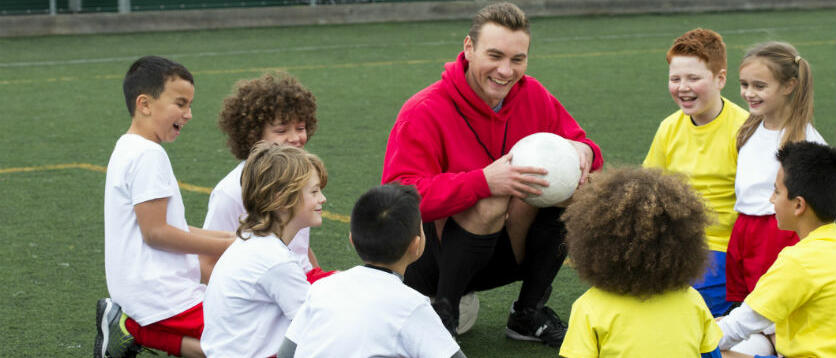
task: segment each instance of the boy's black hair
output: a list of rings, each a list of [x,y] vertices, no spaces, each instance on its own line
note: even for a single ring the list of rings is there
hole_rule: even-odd
[[[805,199],[807,204],[822,222],[833,222],[836,217],[836,149],[826,145],[805,141],[785,144],[775,155],[784,171],[784,184],[787,189],[787,197],[791,199],[799,196]]]
[[[182,65],[176,62],[157,56],[145,56],[135,61],[130,67],[124,78],[123,85],[123,90],[129,114],[133,117],[135,112],[136,98],[142,94],[147,94],[154,98],[159,98],[160,94],[164,91],[166,81],[175,78],[179,78],[187,81],[194,85],[194,80],[192,74]]]
[[[369,263],[391,264],[396,262],[402,258],[413,239],[420,234],[421,224],[421,219],[419,207],[420,197],[414,187],[391,183],[385,185],[372,188],[361,196],[354,205],[351,216],[350,230],[355,249],[362,260]]]

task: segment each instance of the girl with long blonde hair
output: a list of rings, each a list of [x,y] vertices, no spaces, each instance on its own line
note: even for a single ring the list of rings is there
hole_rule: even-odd
[[[825,143],[824,139],[813,126],[813,79],[810,65],[791,44],[780,42],[767,42],[756,45],[745,54],[740,67],[740,84],[741,96],[748,104],[750,115],[739,131],[737,140],[738,158],[735,185],[736,200],[735,209],[739,214],[734,226],[727,253],[727,300],[740,303],[753,290],[756,283],[771,265],[783,248],[797,243],[799,239],[794,232],[779,230],[776,223],[774,207],[769,201],[779,167],[775,154],[780,147],[787,143],[804,140]]]

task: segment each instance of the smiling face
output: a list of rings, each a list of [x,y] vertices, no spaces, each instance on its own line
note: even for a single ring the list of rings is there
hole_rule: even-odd
[[[191,107],[194,96],[194,85],[188,81],[177,77],[166,80],[164,89],[158,98],[143,94],[137,97],[137,110],[142,122],[136,129],[137,134],[157,143],[172,142],[176,139],[187,122],[192,118]]]
[[[768,67],[761,61],[755,60],[744,65],[740,70],[740,85],[741,97],[749,104],[749,112],[753,115],[761,115],[765,117],[765,123],[780,124],[773,121],[780,117],[781,113],[787,104],[788,96],[792,90],[792,85],[788,86],[782,85],[775,77]]]
[[[671,58],[669,69],[669,91],[674,101],[685,114],[690,116],[699,125],[706,124],[712,121],[720,112],[723,106],[720,92],[725,85],[726,73],[723,69],[717,75],[713,74],[704,61],[694,56],[675,56]]]
[[[521,30],[513,31],[505,27],[492,23],[485,23],[475,44],[469,36],[464,40],[464,49],[465,57],[469,63],[466,75],[467,82],[477,95],[491,107],[496,107],[525,73],[527,66],[527,57],[530,40],[530,36]]]
[[[317,170],[314,170],[311,177],[302,189],[301,200],[293,209],[293,215],[292,219],[300,228],[309,227],[319,227],[322,223],[322,205],[327,201],[321,189],[320,176]]]
[[[286,123],[281,123],[277,121],[270,124],[266,124],[263,129],[262,140],[295,147],[300,148],[304,148],[308,138],[306,124],[304,121],[293,121]]]

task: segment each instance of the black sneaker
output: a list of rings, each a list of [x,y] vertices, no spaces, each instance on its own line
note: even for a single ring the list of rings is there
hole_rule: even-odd
[[[96,313],[97,335],[94,342],[94,358],[103,358],[107,357],[112,358],[133,358],[139,353],[142,347],[137,344],[125,327],[124,322],[126,317],[121,310],[121,307],[109,298],[98,299]]]
[[[560,319],[554,311],[548,307],[544,306],[537,308],[525,308],[515,311],[513,304],[506,328],[506,336],[512,339],[519,340],[541,342],[555,348],[559,348],[562,343],[567,331],[567,327]]]
[[[444,326],[448,331],[454,339],[457,335],[456,330],[458,326],[458,318],[452,307],[452,305],[447,298],[441,298],[440,299],[436,299],[432,302],[432,306],[440,318]]]

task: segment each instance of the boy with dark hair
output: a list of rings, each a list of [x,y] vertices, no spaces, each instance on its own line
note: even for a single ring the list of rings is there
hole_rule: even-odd
[[[431,307],[429,299],[401,282],[407,266],[422,255],[425,243],[419,208],[420,197],[413,187],[390,184],[371,189],[359,198],[352,211],[350,240],[365,264],[320,280],[311,287],[307,299],[291,323],[278,354],[278,358],[301,357],[465,357],[455,342]]]
[[[770,201],[774,204],[779,229],[795,231],[801,239],[796,245],[784,248],[768,271],[760,278],[755,287],[742,304],[719,322],[724,335],[720,342],[720,348],[726,350],[754,333],[762,331],[775,323],[776,352],[787,358],[802,357],[836,357],[836,297],[836,216],[836,149],[822,144],[803,141],[786,144],[776,155],[781,166],[775,181],[775,189]],[[746,356],[741,354],[727,353],[731,356]]]
[[[117,142],[108,164],[104,197],[105,233],[105,265],[108,290],[112,297],[100,300],[97,305],[97,335],[94,347],[94,357],[114,357],[131,356],[137,352],[136,344],[162,350],[174,356],[203,357],[199,342],[203,327],[202,303],[205,287],[200,282],[203,256],[215,260],[232,241],[232,233],[203,230],[186,224],[184,204],[168,157],[161,143],[174,141],[191,117],[191,105],[194,95],[194,80],[188,69],[177,63],[157,56],[147,56],[135,61],[124,78],[123,87],[127,106],[132,119],[129,129]]]
[[[703,197],[709,210],[715,218],[714,223],[705,229],[706,239],[710,251],[708,270],[692,285],[700,292],[714,316],[719,316],[727,312],[731,305],[726,299],[725,261],[729,238],[737,215],[733,208],[736,200],[734,183],[737,167],[737,155],[736,140],[738,130],[748,116],[748,112],[723,97],[721,91],[726,83],[727,70],[726,47],[719,33],[706,29],[698,28],[687,32],[676,39],[666,54],[666,59],[669,64],[668,90],[679,109],[661,122],[642,165],[649,168],[657,168],[685,175],[693,188]]]
[[[709,257],[704,232],[708,219],[702,200],[679,175],[665,175],[658,169],[610,169],[579,190],[563,216],[566,223],[568,250],[580,278],[593,286],[572,304],[568,333],[560,349],[560,356],[569,358],[586,357],[720,357],[717,344],[722,334],[708,308],[697,291],[689,283],[702,275]]]

